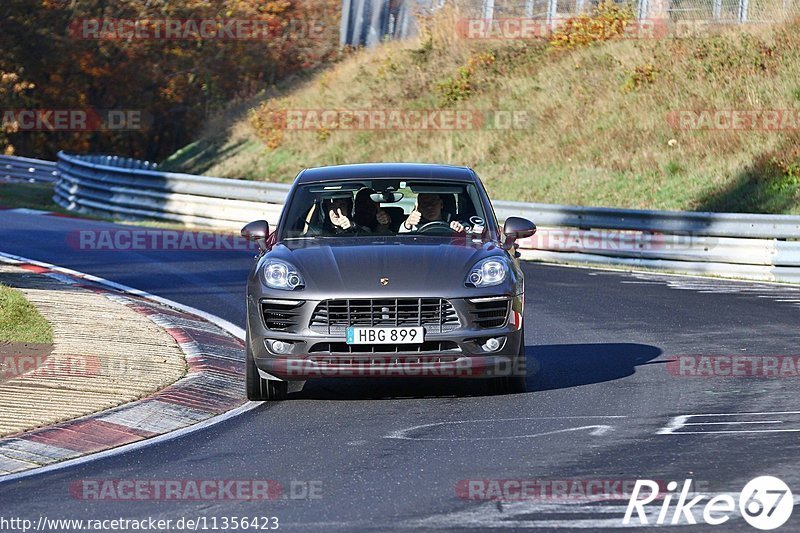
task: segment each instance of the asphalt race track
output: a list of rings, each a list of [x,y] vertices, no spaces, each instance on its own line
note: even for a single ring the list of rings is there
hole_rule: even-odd
[[[526,331],[528,367],[539,371],[529,378],[527,395],[485,395],[481,385],[462,381],[378,380],[315,381],[283,403],[265,404],[213,427],[143,449],[0,485],[0,516],[88,519],[119,518],[278,517],[281,530],[388,530],[406,527],[424,530],[503,527],[520,529],[621,527],[627,500],[594,501],[535,499],[507,502],[466,500],[456,490],[469,480],[623,480],[694,481],[707,493],[738,493],[751,478],[776,475],[800,493],[800,470],[796,467],[800,440],[800,378],[688,377],[669,372],[667,362],[679,355],[799,355],[800,291],[775,285],[527,264],[526,271]],[[114,228],[109,223],[0,211],[0,250],[90,273],[189,305],[244,326],[244,284],[253,254],[246,251],[85,251],[69,245],[71,231]],[[276,480],[284,487],[298,487],[298,497],[268,501],[94,501],[71,496],[70,484],[84,479],[177,480]],[[738,514],[722,527],[691,525],[686,530],[754,530]],[[302,498],[303,486],[320,488],[320,498]],[[783,527],[800,531],[800,511]],[[661,505],[654,503],[651,524]]]

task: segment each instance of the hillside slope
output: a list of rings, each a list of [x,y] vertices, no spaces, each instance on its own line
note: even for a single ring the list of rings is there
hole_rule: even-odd
[[[568,35],[552,40],[481,40],[460,38],[455,30],[459,15],[443,11],[414,42],[391,42],[374,50],[357,52],[325,70],[306,77],[209,124],[200,139],[167,159],[167,168],[219,176],[287,182],[303,167],[351,162],[395,160],[467,164],[478,170],[494,198],[573,204],[666,209],[800,213],[800,21],[772,27],[730,28],[688,38],[600,39],[583,46]],[[306,130],[287,129],[281,121],[285,110],[499,110],[528,113],[526,123],[510,129],[485,127],[452,131],[345,129],[310,125]]]

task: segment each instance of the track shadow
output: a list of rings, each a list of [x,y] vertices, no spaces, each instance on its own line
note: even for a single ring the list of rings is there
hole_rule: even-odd
[[[792,132],[785,137],[777,147],[757,155],[735,178],[723,188],[710,191],[698,201],[695,211],[704,211],[746,213],[768,213],[779,214],[791,212],[798,205],[798,168],[797,161],[800,156],[800,133]]]
[[[661,355],[662,351],[658,348],[650,345],[631,343],[596,343],[592,344],[569,344],[526,346],[528,393],[532,392],[566,388],[615,380],[634,374],[636,366],[646,364]],[[363,378],[343,379],[308,380],[302,391],[290,394],[288,399],[341,400],[365,400],[434,397],[482,396],[496,394],[494,384],[489,380],[418,378]]]
[[[564,344],[533,346],[528,346],[526,350],[529,373],[527,384],[529,391],[538,391],[569,388],[582,385],[605,382],[622,378],[634,374],[636,366],[646,364],[661,355],[662,350],[654,346],[634,343],[594,343],[590,344]]]

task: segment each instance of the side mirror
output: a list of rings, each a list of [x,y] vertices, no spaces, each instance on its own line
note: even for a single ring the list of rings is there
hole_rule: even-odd
[[[515,248],[514,256],[519,258],[519,254],[516,250],[517,246],[514,242],[518,239],[529,237],[535,234],[537,229],[534,223],[526,219],[519,217],[508,217],[504,224],[503,231],[505,238],[504,248],[508,250]]]
[[[503,232],[507,239],[519,239],[529,237],[535,234],[537,230],[536,224],[526,219],[519,217],[508,217],[504,224]]]
[[[267,250],[266,239],[269,234],[269,225],[267,221],[263,220],[258,220],[249,223],[241,229],[241,236],[248,240],[257,242],[259,247],[262,252]]]

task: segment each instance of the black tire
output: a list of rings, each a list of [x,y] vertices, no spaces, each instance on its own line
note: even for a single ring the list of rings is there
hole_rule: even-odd
[[[501,378],[497,378],[497,384],[500,394],[517,394],[527,392],[527,373],[525,347],[524,331],[523,331],[519,349],[515,359],[515,363],[512,370],[512,375]]]
[[[252,401],[277,401],[286,399],[288,392],[288,382],[262,379],[259,374],[248,343],[246,350],[246,391],[248,399]]]

